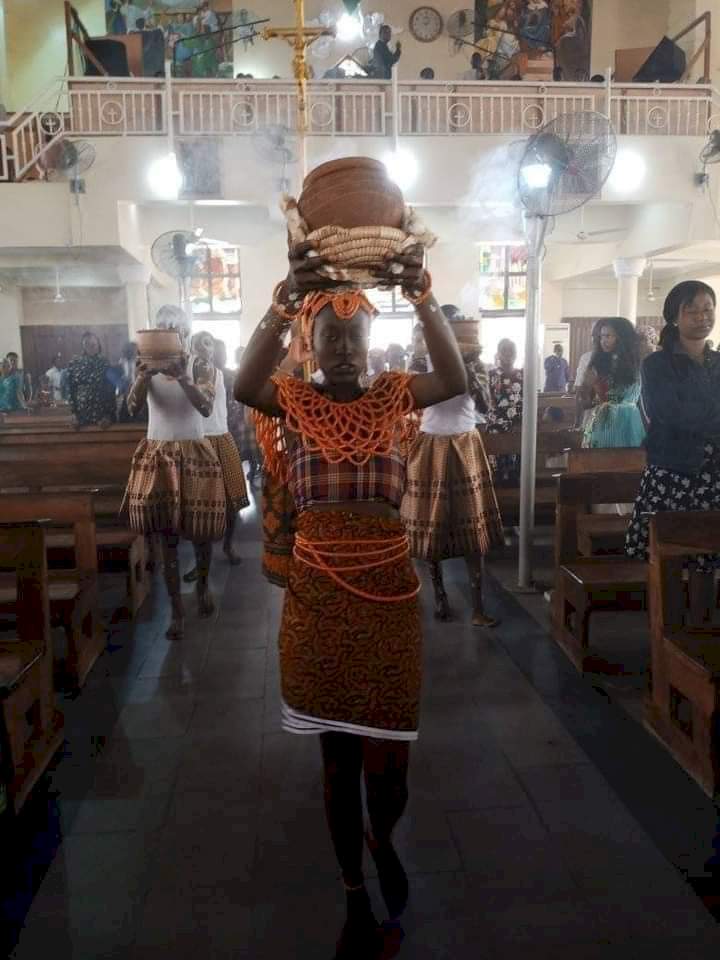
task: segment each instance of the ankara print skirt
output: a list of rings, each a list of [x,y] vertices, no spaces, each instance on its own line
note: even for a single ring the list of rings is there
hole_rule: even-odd
[[[228,505],[236,512],[249,506],[249,501],[245,477],[237,446],[231,434],[227,434],[207,437],[211,444],[220,462]]]
[[[493,546],[503,543],[499,510],[489,465],[480,434],[476,429],[462,434],[441,436],[421,432],[411,448],[408,459],[406,490],[401,509],[401,516],[409,536],[412,557],[435,561],[474,554],[486,554]]]
[[[270,583],[283,588],[287,587],[290,563],[294,546],[297,514],[293,498],[286,483],[265,472],[262,483],[263,574]]]
[[[649,543],[649,515],[662,511],[687,511],[720,510],[720,448],[712,444],[706,444],[703,464],[697,474],[685,475],[653,465],[646,467],[641,478],[640,488],[626,536],[625,551],[628,556],[639,559],[647,560]],[[708,571],[720,565],[720,554],[697,557],[698,569]]]
[[[422,669],[420,616],[417,595],[418,582],[408,553],[403,527],[399,520],[350,513],[305,511],[297,517],[297,543],[311,542],[320,550],[344,552],[331,567],[357,567],[351,556],[382,552],[389,541],[406,543],[403,559],[341,574],[354,589],[373,598],[369,599],[347,589],[332,576],[297,558],[297,545],[290,567],[279,638],[283,729],[298,734],[341,732],[381,739],[417,740]]]
[[[207,440],[163,441],[145,439],[139,442],[133,457],[123,505],[127,508],[131,528],[138,533],[169,533],[194,542],[214,541],[223,538],[226,521],[226,497],[221,466],[213,447]]]

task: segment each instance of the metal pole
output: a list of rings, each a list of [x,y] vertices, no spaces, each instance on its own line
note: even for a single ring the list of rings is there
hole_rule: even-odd
[[[539,332],[541,312],[542,258],[547,221],[544,217],[530,216],[526,220],[525,227],[528,249],[527,282],[527,299],[521,446],[520,502],[519,552],[518,582],[520,589],[532,589],[532,558],[535,494],[537,431]]]

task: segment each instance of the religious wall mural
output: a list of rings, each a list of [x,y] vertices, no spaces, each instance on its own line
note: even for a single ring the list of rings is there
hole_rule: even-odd
[[[261,19],[249,8],[237,8],[233,14],[233,0],[149,0],[136,4],[115,0],[105,0],[107,32],[113,36],[136,32],[151,33],[164,45],[167,58],[173,60],[175,76],[229,78],[233,76],[233,48],[235,43],[241,43],[246,50],[256,42],[257,32],[254,22]]]
[[[528,60],[545,62],[549,71],[558,79],[576,81],[589,80],[592,0],[506,0],[500,3],[489,0],[476,0],[475,16],[476,30],[475,42],[483,57],[483,71],[488,80],[512,76],[514,65]]]

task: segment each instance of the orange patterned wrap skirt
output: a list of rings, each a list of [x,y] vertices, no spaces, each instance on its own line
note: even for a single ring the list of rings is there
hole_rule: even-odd
[[[211,444],[220,462],[228,505],[236,512],[249,506],[249,501],[245,477],[237,446],[231,434],[227,434],[207,437]]]
[[[279,640],[283,728],[294,733],[342,732],[382,739],[417,740],[422,668],[420,615],[417,597],[418,582],[408,552],[403,526],[399,520],[341,512],[304,512],[297,517],[297,544],[309,544],[310,557],[322,554],[331,570],[345,570],[338,575],[344,583],[300,558],[297,545],[290,566]],[[389,543],[404,544],[404,553],[390,562],[368,566],[367,561],[384,553]]]
[[[131,528],[140,533],[170,533],[195,542],[213,541],[223,538],[226,521],[226,499],[221,466],[213,447],[207,440],[163,441],[144,439],[139,444],[133,456],[124,502],[127,506]]]

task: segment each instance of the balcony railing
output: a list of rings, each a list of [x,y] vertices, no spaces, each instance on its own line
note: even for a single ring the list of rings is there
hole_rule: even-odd
[[[691,85],[501,82],[456,82],[419,81],[394,83],[389,81],[349,80],[308,83],[308,135],[316,136],[384,137],[396,133],[403,137],[528,135],[559,114],[580,111],[598,111],[609,115],[618,134],[649,136],[703,136],[720,122],[720,98],[709,85]],[[206,80],[175,80],[135,78],[64,78],[24,110],[0,125],[0,180],[20,180],[33,174],[46,152],[65,134],[90,137],[165,137],[171,131],[180,138],[249,136],[276,124],[295,128],[297,121],[297,90],[290,81]]]

